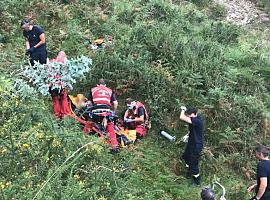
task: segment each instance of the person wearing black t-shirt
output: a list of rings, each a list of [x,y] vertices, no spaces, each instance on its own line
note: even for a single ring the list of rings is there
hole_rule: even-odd
[[[182,157],[184,160],[188,169],[188,175],[191,175],[193,179],[193,185],[196,186],[200,186],[199,162],[200,154],[203,148],[203,122],[201,118],[197,113],[197,109],[193,108],[190,108],[186,109],[186,107],[182,106],[181,109],[180,120],[181,120],[188,123],[189,125],[189,135],[188,142],[183,155]]]
[[[270,183],[269,185],[270,177],[270,161],[268,157],[269,151],[265,146],[261,145],[260,145],[256,147],[255,152],[256,152],[256,156],[260,161],[257,166],[257,183],[250,186],[247,190],[248,192],[252,192],[255,188],[256,195],[250,200],[269,200],[270,198]]]
[[[23,30],[23,35],[25,38],[25,42],[26,52],[29,56],[30,54],[30,62],[32,66],[34,65],[34,61],[38,62],[41,64],[46,64],[47,60],[47,56],[46,43],[45,35],[43,30],[40,26],[34,25],[27,19],[25,19],[21,21],[21,26]]]

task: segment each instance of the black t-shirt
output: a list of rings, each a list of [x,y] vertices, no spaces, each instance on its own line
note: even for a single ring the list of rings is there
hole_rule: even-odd
[[[42,33],[44,33],[43,29],[39,26],[35,25],[33,25],[33,27],[31,31],[23,31],[23,36],[27,38],[30,44],[30,47],[33,47],[34,46],[40,42],[40,38],[39,38]],[[43,44],[37,48],[36,47],[35,52],[40,51],[45,51],[46,49],[46,44],[47,43]]]
[[[196,116],[198,117],[191,117],[191,120],[192,124],[189,124],[189,133],[190,131],[189,136],[189,143],[196,144],[203,144],[203,122],[200,116]]]
[[[265,177],[267,178],[267,186],[265,191],[264,194],[261,199],[266,200],[270,199],[270,160],[263,160],[259,162],[257,166],[257,182],[256,193],[257,193],[259,188],[260,182],[260,178]]]

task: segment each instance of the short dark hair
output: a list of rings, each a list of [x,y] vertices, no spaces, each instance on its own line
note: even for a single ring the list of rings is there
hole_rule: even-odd
[[[30,23],[30,20],[28,19],[23,19],[21,22],[21,26],[23,26],[25,24]]]
[[[98,82],[99,85],[106,85],[106,83],[104,79],[99,79]]]
[[[133,99],[132,98],[128,98],[125,100],[125,104],[131,104],[132,101],[133,103]]]
[[[189,115],[191,115],[193,112],[196,116],[197,112],[197,109],[192,107],[188,108],[187,107],[186,113]]]
[[[213,190],[209,187],[204,187],[201,192],[201,199],[204,200],[215,200],[215,194]]]
[[[262,153],[264,157],[267,157],[269,153],[269,150],[266,146],[262,145],[258,145],[255,149],[256,152],[261,153]]]

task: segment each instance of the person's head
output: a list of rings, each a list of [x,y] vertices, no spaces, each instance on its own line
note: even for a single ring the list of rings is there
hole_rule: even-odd
[[[209,187],[206,187],[202,189],[201,194],[201,200],[215,200],[215,194],[213,190]]]
[[[260,159],[262,159],[268,157],[269,151],[269,149],[263,145],[259,145],[255,148],[256,156]]]
[[[106,86],[106,83],[104,79],[99,79],[98,81],[98,85],[101,85]]]
[[[127,105],[128,110],[133,110],[135,108],[136,104],[136,102],[131,98],[127,98],[125,101],[126,107]]]
[[[28,31],[30,31],[33,24],[32,23],[29,19],[23,19],[21,22],[21,26],[23,30]]]
[[[187,107],[186,113],[185,111],[186,115],[188,115],[190,117],[196,117],[197,115],[197,109],[192,107],[188,108]]]
[[[56,59],[56,61],[61,63],[65,63],[66,59],[67,59],[66,54],[64,51],[60,51],[57,56]]]

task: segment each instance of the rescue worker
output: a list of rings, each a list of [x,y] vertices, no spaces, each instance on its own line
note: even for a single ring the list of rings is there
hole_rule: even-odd
[[[38,62],[41,64],[46,64],[47,60],[46,40],[45,35],[43,30],[40,26],[34,25],[27,19],[25,19],[21,21],[21,26],[23,30],[23,35],[25,38],[25,44],[26,52],[29,56],[30,54],[30,62],[32,66],[34,65],[34,61]]]
[[[189,135],[188,142],[183,155],[182,157],[184,160],[188,169],[188,176],[192,175],[193,181],[193,186],[200,186],[200,182],[199,165],[200,152],[202,151],[203,145],[203,122],[201,118],[197,113],[197,109],[195,108],[187,108],[183,106],[181,108],[180,120],[181,120],[189,124]]]
[[[256,156],[260,161],[257,166],[257,183],[250,186],[247,190],[249,192],[251,192],[255,190],[256,195],[252,198],[249,200],[269,200],[270,198],[270,183],[269,185],[270,177],[270,161],[268,155],[269,155],[269,151],[268,148],[262,145],[258,145],[255,150]]]
[[[202,189],[201,194],[201,200],[216,200],[216,196],[214,190],[208,187],[206,187]],[[221,200],[226,200],[225,197],[221,196],[220,199]]]
[[[88,99],[92,104],[93,108],[94,107],[92,111],[93,115],[93,121],[107,123],[104,125],[106,128],[107,133],[108,131],[109,137],[109,141],[112,146],[112,152],[115,153],[119,152],[118,144],[114,128],[114,123],[113,119],[118,106],[118,102],[114,93],[110,88],[106,87],[106,84],[104,79],[99,79],[97,86],[91,89],[91,91],[88,97]]]
[[[127,98],[125,102],[127,107],[127,109],[125,112],[124,117],[124,121],[127,126],[128,129],[132,130],[136,130],[136,135],[137,139],[140,139],[146,135],[148,128],[148,119],[149,117],[147,111],[145,107],[141,102],[132,100],[131,98]]]

